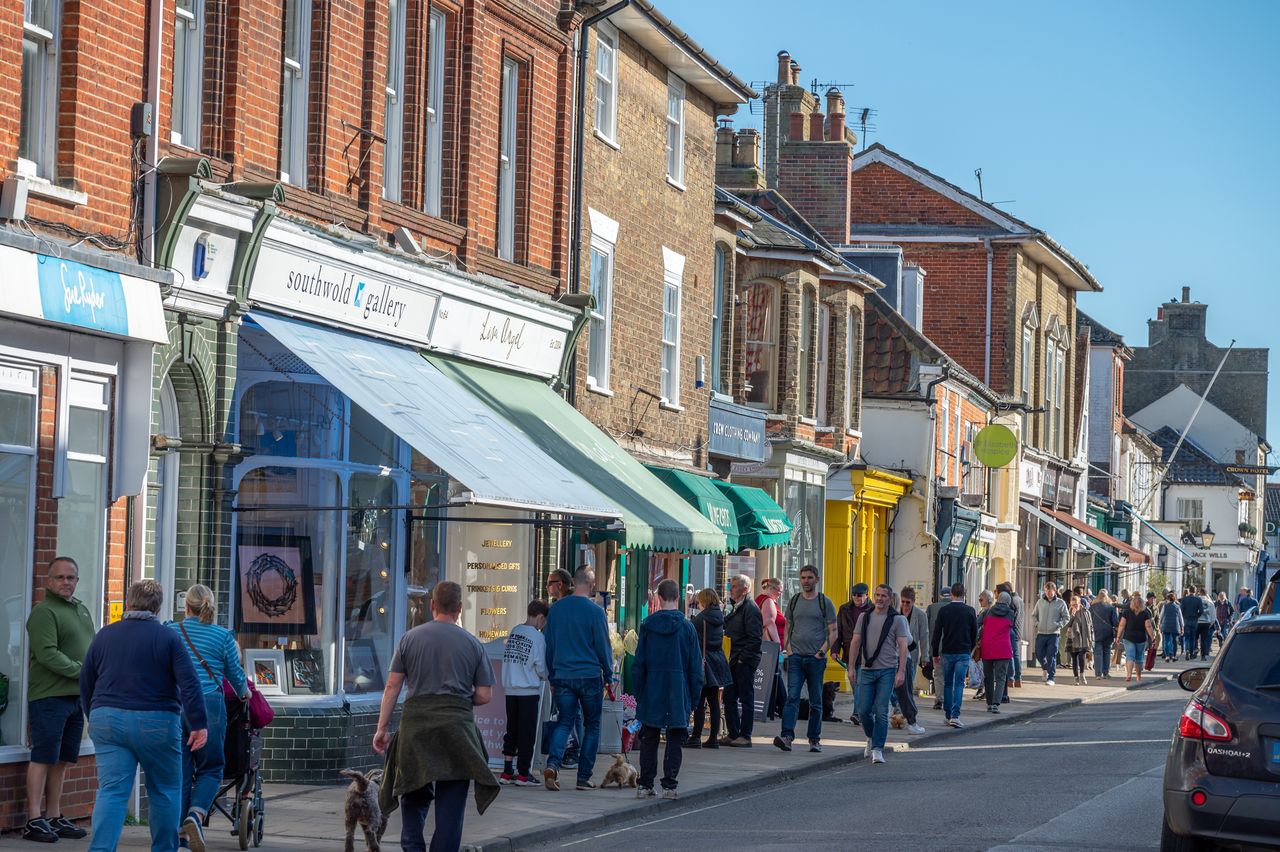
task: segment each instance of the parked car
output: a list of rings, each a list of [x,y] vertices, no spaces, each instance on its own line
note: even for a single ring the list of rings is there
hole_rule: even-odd
[[[1178,678],[1179,686],[1194,694],[1182,714],[1167,757],[1163,789],[1164,815],[1160,848],[1166,852],[1193,852],[1218,846],[1280,848],[1280,614],[1244,617],[1232,632],[1212,666],[1187,669]]]

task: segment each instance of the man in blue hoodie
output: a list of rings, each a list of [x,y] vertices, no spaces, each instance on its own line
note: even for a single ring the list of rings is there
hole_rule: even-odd
[[[613,663],[605,612],[591,597],[595,583],[594,570],[584,567],[575,573],[573,594],[557,602],[550,610],[545,629],[547,671],[559,720],[551,736],[547,766],[543,773],[546,789],[554,791],[560,790],[559,771],[563,765],[565,749],[580,709],[584,719],[584,733],[577,771],[576,790],[589,790],[596,786],[591,780],[600,737],[603,688],[612,681]]]
[[[661,784],[663,799],[676,799],[677,776],[682,760],[681,748],[686,736],[690,711],[701,692],[704,679],[700,643],[692,625],[678,610],[679,588],[675,580],[665,579],[659,583],[656,592],[660,608],[645,619],[640,628],[632,675],[637,695],[636,717],[642,726],[639,733],[640,767],[637,796],[642,799],[654,797],[653,782],[657,772],[657,748],[662,728],[668,729]]]

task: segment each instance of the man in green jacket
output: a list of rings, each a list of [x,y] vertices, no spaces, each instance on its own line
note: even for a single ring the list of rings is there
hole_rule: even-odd
[[[22,832],[25,839],[52,844],[60,838],[81,839],[87,832],[62,816],[61,797],[66,767],[78,761],[84,719],[80,706],[79,678],[83,659],[96,631],[89,610],[74,595],[78,580],[78,564],[69,557],[56,557],[48,566],[45,598],[33,608],[27,622],[30,652],[28,696],[31,737],[31,755],[27,771],[28,820]]]

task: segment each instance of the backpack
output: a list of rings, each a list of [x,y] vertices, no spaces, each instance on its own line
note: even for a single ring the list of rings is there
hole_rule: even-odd
[[[869,623],[870,609],[861,616],[861,644],[860,653],[862,657],[861,666],[868,666],[870,662],[877,658],[893,628],[894,621],[900,614],[890,606],[886,612],[886,618],[879,636],[874,653],[868,654]]]
[[[791,597],[788,606],[787,620],[789,624],[793,621],[795,607],[798,600],[802,595],[798,594]],[[817,598],[819,600],[820,614],[824,622],[826,618],[826,610],[827,598],[825,594],[819,591]]]

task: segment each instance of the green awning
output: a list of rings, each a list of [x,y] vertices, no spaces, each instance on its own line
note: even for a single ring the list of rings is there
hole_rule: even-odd
[[[437,355],[425,355],[431,363],[486,404],[498,415],[529,437],[538,448],[594,486],[622,511],[622,529],[608,534],[627,548],[700,553],[725,553],[726,535],[539,379]]]
[[[675,469],[646,465],[648,470],[725,533],[727,552],[737,552],[739,548],[739,538],[736,520],[736,508],[710,478]]]
[[[783,509],[764,491],[758,488],[716,481],[714,485],[726,495],[735,508],[738,531],[738,549],[762,549],[790,544],[793,525]]]

